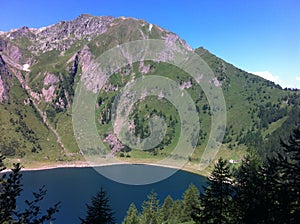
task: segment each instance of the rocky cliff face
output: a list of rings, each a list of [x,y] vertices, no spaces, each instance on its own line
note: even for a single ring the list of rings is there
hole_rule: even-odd
[[[0,54],[0,103],[2,103],[6,100],[8,99],[8,86],[6,82],[6,78],[8,77],[9,73],[2,58]]]
[[[36,29],[24,27],[6,32],[0,32],[0,114],[10,114],[0,119],[0,125],[9,130],[7,139],[0,137],[0,150],[4,147],[13,149],[13,145],[17,142],[18,146],[22,145],[24,149],[20,155],[28,151],[36,152],[43,148],[51,149],[51,145],[58,144],[58,148],[62,148],[62,154],[55,159],[60,160],[62,156],[73,157],[65,150],[77,147],[74,140],[64,145],[64,139],[73,139],[73,134],[70,129],[64,130],[60,127],[70,127],[70,118],[69,114],[72,103],[76,82],[101,53],[120,44],[135,40],[150,39],[163,39],[168,44],[178,42],[188,48],[187,44],[176,35],[146,21],[122,17],[81,15],[72,21],[63,21],[49,26]],[[150,67],[141,63],[140,69],[143,74],[149,72]],[[40,121],[47,128],[42,132]],[[91,76],[86,79],[88,84],[94,78]],[[55,144],[51,138],[57,139]],[[46,141],[44,136],[49,136]],[[12,155],[18,152],[12,151]],[[69,136],[63,138],[60,136]]]
[[[142,20],[122,17],[118,18],[114,18],[110,16],[92,16],[84,14],[71,21],[62,21],[53,25],[36,29],[25,27],[7,32],[0,33],[0,54],[5,62],[10,66],[19,70],[29,80],[34,80],[39,82],[27,82],[26,85],[36,92],[36,96],[40,94],[47,103],[57,100],[63,101],[68,95],[72,95],[70,89],[62,92],[61,88],[69,89],[63,83],[73,85],[75,76],[77,75],[79,67],[83,73],[92,62],[94,57],[107,49],[129,41],[152,38],[157,39],[164,39],[167,45],[177,42],[190,49],[188,45],[176,35],[157,26],[148,23]],[[43,86],[38,83],[49,79],[49,72],[55,73],[58,78],[57,85]]]
[[[23,43],[30,52],[36,54],[43,53],[47,51],[54,50],[63,51],[67,49],[78,40],[82,40],[84,39],[90,41],[94,37],[103,33],[106,31],[109,25],[114,19],[113,17],[105,16],[100,17],[96,17],[88,15],[82,15],[72,21],[62,21],[56,24],[50,26],[37,29],[25,27],[5,33],[2,33],[1,36],[11,41],[23,39],[23,41],[28,43]]]

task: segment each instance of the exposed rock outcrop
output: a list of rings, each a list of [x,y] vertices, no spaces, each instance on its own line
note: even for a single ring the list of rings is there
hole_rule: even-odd
[[[55,84],[59,82],[59,78],[54,75],[55,74],[47,73],[44,79],[44,86],[54,85]]]
[[[55,74],[48,73],[47,74],[44,79],[44,86],[42,90],[42,94],[46,102],[48,103],[52,102],[52,101],[55,97],[55,90],[56,88],[55,83],[56,85],[59,81],[59,78],[54,75]]]
[[[6,79],[9,74],[9,73],[5,65],[5,63],[3,59],[0,54],[0,103],[2,103],[7,100],[8,100],[8,93],[9,89],[7,83],[6,84]]]
[[[74,84],[77,76],[81,76],[80,77],[88,89],[97,92],[101,88],[107,91],[118,91],[119,85],[105,85],[108,78],[108,73],[120,72],[124,77],[132,73],[133,69],[133,65],[131,56],[125,49],[121,49],[122,53],[128,62],[128,66],[122,69],[119,64],[111,71],[96,69],[100,66],[97,57],[102,53],[109,49],[131,41],[146,39],[164,39],[167,50],[168,45],[174,45],[175,42],[185,44],[178,36],[159,27],[138,19],[121,17],[119,18],[114,18],[110,16],[92,16],[84,14],[71,21],[62,21],[53,25],[36,29],[32,28],[24,27],[6,32],[0,32],[0,103],[4,102],[8,99],[9,85],[15,85],[17,79],[18,84],[24,91],[22,102],[26,105],[30,105],[34,107],[42,119],[43,122],[56,138],[57,142],[65,151],[65,148],[58,133],[55,128],[48,120],[56,116],[57,111],[67,112],[67,108],[71,107],[74,94]],[[124,147],[117,140],[116,136],[110,136],[111,138],[106,139],[112,148],[112,154],[116,153]],[[142,60],[138,69],[142,74],[146,74],[150,72],[151,66]],[[165,61],[172,57],[171,53],[166,50],[161,55],[160,61]],[[10,74],[14,76],[13,82],[7,81]],[[13,103],[15,95],[11,94]],[[112,58],[113,62],[117,58]]]
[[[82,70],[83,73],[87,72],[88,68],[91,64],[93,57],[92,53],[90,51],[88,46],[86,44],[81,51],[79,53],[79,60]]]
[[[150,68],[150,64],[146,65],[145,66],[144,61],[141,61],[139,65],[139,71],[143,74],[147,74],[149,72]]]
[[[19,37],[23,38],[22,37],[28,38],[30,39],[35,38],[35,34],[27,27],[25,26],[19,29],[17,29],[9,33],[8,36],[10,39],[21,38]]]
[[[37,29],[31,29],[31,31],[35,36],[35,44],[29,47],[29,49],[37,53],[40,51],[44,52],[55,49],[56,50],[63,51],[69,48],[76,41],[85,39],[89,41],[95,36],[99,35],[106,32],[108,26],[114,19],[113,17],[107,16],[96,17],[88,15],[82,15],[72,21],[62,21],[57,24],[43,28]]]
[[[48,89],[44,88],[42,89],[42,93],[44,98],[47,103],[53,102],[52,101],[55,96],[55,86],[53,85],[51,85]]]
[[[23,56],[23,54],[19,48],[15,45],[6,40],[0,36],[0,52],[3,52],[3,55],[1,56],[7,56],[11,62],[12,63],[20,63],[21,60]]]

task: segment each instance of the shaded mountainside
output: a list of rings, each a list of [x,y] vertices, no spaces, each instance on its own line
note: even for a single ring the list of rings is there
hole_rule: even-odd
[[[110,48],[131,41],[145,39],[160,39],[170,42],[178,43],[190,50],[189,46],[175,34],[142,20],[121,17],[117,18],[82,15],[72,21],[63,21],[47,27],[36,29],[25,27],[7,32],[0,33],[0,145],[1,152],[13,160],[18,159],[28,163],[34,160],[42,162],[57,161],[71,161],[83,159],[74,138],[72,126],[71,107],[76,85],[81,75],[92,64],[94,59]],[[223,141],[225,150],[240,150],[242,154],[246,147],[258,147],[262,155],[269,154],[278,147],[280,137],[284,138],[299,122],[299,96],[298,91],[285,90],[271,82],[238,69],[213,55],[203,48],[199,48],[195,51],[203,58],[212,69],[217,77],[216,84],[222,87],[226,101],[227,111],[227,126],[223,127],[226,133]],[[148,152],[141,152],[124,146],[112,133],[110,107],[120,88],[125,86],[127,82],[143,75],[163,75],[176,81],[188,91],[195,103],[201,123],[200,138],[195,153],[190,157],[190,162],[198,161],[209,135],[210,127],[210,109],[204,93],[191,77],[168,64],[149,61],[143,61],[123,68],[111,77],[99,96],[97,108],[98,127],[102,138],[117,155],[129,159],[140,158],[138,159],[161,158],[168,154],[178,139],[180,127],[178,121],[179,117],[176,113],[176,109],[165,100],[149,97],[135,106],[130,116],[133,122],[135,134],[141,137],[147,137],[149,133],[147,118],[157,115],[163,116],[169,124],[166,136],[161,144]]]

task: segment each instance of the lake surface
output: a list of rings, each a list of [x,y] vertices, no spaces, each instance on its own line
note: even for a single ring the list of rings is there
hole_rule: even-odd
[[[191,183],[195,184],[200,190],[205,183],[205,178],[198,175],[183,171],[178,171],[173,175],[166,179],[156,183],[144,185],[129,185],[116,182],[101,175],[92,168],[59,168],[55,169],[34,171],[23,171],[23,181],[24,189],[18,201],[22,202],[26,199],[32,199],[32,191],[37,191],[41,186],[45,185],[47,190],[47,195],[41,204],[44,208],[54,204],[61,200],[61,205],[60,212],[56,214],[54,223],[63,224],[73,224],[80,223],[79,217],[84,218],[86,213],[86,203],[90,204],[91,199],[99,190],[102,185],[110,200],[110,205],[114,212],[118,223],[121,223],[131,202],[134,202],[138,209],[140,209],[142,202],[147,199],[147,195],[153,190],[157,193],[161,203],[166,196],[170,195],[175,199],[181,198],[183,193],[189,185]],[[99,168],[102,169],[109,169],[114,173],[127,173],[128,177],[131,178],[132,165],[114,165]],[[154,166],[141,165],[134,166],[140,171],[146,170],[149,176],[149,170],[154,173],[161,172],[166,172],[166,168]]]

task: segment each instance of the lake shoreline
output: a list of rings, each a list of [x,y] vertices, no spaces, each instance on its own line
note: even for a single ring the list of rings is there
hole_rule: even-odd
[[[161,164],[154,163],[140,162],[128,162],[124,161],[124,162],[120,161],[120,162],[98,164],[94,165],[84,161],[74,161],[72,162],[67,162],[59,163],[55,162],[46,164],[39,164],[41,165],[36,164],[32,165],[24,166],[21,163],[21,171],[24,172],[37,171],[44,170],[48,170],[64,168],[89,168],[100,167],[118,165],[144,165],[161,167],[179,170],[181,170],[195,174],[203,176],[208,176],[209,172],[206,170],[199,171],[201,170],[194,169],[187,165],[179,169],[179,168],[174,166]],[[8,168],[6,168],[6,169],[0,172],[0,173],[4,173],[9,172],[12,170]]]
[[[206,178],[192,173],[183,171],[175,172],[169,171],[165,168],[155,167],[136,166],[136,171],[134,167],[117,165],[102,167],[110,173],[104,172],[102,176],[101,168],[95,170],[90,168],[65,168],[61,168],[45,170],[25,171],[20,173],[23,175],[21,182],[23,191],[18,199],[20,203],[18,208],[22,211],[27,208],[24,201],[32,198],[32,192],[38,192],[42,185],[46,187],[47,193],[43,202],[43,208],[47,208],[60,201],[62,205],[59,212],[55,216],[55,223],[79,223],[78,217],[85,217],[86,213],[86,204],[91,202],[91,198],[99,191],[101,187],[104,189],[110,202],[110,206],[115,212],[115,217],[118,224],[122,222],[131,203],[135,203],[139,210],[142,205],[143,201],[147,200],[147,196],[154,190],[157,194],[158,199],[162,201],[169,195],[175,200],[181,199],[184,192],[192,182],[199,190],[206,184]],[[147,175],[155,174],[173,174],[166,178],[161,179],[152,183],[147,181],[139,183],[136,177],[139,172],[142,180],[147,179]],[[116,174],[110,178],[104,174]],[[120,181],[114,178],[121,177]]]

